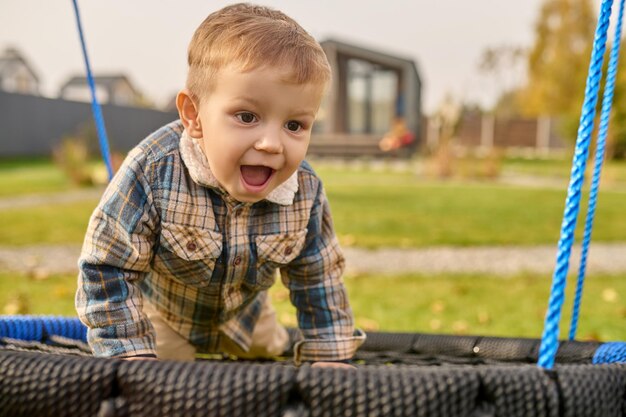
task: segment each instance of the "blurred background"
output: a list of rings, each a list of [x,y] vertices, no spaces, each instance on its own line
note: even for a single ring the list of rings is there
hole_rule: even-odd
[[[465,1],[460,0],[363,2],[321,0],[314,3],[273,0],[257,2],[286,12],[321,42],[332,66],[334,83],[323,101],[307,157],[324,181],[334,215],[335,226],[347,258],[346,280],[359,327],[376,330],[540,337],[548,296],[599,3],[591,0]],[[0,314],[72,314],[78,255],[89,216],[106,184],[106,171],[99,154],[72,2],[4,1],[0,5],[0,257]],[[119,165],[128,150],[161,125],[177,118],[173,98],[185,82],[187,45],[195,29],[207,15],[229,1],[79,1],[83,27],[115,164]],[[580,323],[580,339],[626,340],[626,218],[623,211],[626,196],[626,71],[620,70],[618,76]],[[278,284],[272,291],[283,323],[295,326],[295,317],[285,289]],[[577,247],[570,265],[569,299],[577,270]],[[577,237],[581,235],[586,205],[582,205]]]

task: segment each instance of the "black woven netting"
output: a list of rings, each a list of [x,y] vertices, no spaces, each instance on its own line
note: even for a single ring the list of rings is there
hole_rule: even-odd
[[[561,343],[555,369],[547,371],[535,365],[538,348],[538,340],[413,334],[371,333],[355,359],[356,370],[322,369],[306,365],[296,368],[289,360],[280,362],[198,361],[194,363],[132,361],[101,359],[86,356],[84,344],[55,339],[54,343],[30,343],[4,339],[0,341],[0,416],[148,416],[291,416],[443,416],[447,417],[526,416],[566,417],[581,416],[626,416],[626,364],[596,365],[589,364],[599,343],[585,342]]]

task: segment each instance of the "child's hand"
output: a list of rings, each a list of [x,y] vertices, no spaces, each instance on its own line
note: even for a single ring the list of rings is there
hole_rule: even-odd
[[[311,366],[315,368],[332,368],[343,369],[356,370],[356,367],[352,365],[344,363],[338,362],[316,362],[311,365]]]

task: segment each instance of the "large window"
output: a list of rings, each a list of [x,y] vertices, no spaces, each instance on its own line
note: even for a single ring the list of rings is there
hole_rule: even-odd
[[[398,88],[398,76],[396,71],[389,70],[363,60],[349,58],[347,68],[347,124],[348,132],[354,134],[383,134],[389,131],[394,116],[396,112],[395,106]]]

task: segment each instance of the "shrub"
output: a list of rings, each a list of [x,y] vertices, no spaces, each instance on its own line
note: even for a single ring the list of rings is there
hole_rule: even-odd
[[[64,137],[61,142],[53,151],[53,158],[55,162],[75,185],[84,186],[94,185],[89,167],[89,152],[87,142],[83,137],[73,135]]]

